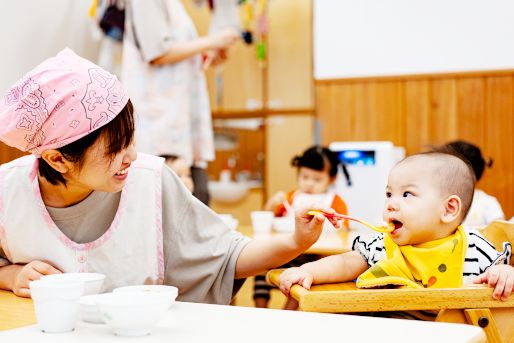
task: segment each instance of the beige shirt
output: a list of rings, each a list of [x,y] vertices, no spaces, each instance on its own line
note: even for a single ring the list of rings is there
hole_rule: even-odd
[[[162,176],[162,212],[165,273],[164,283],[176,286],[181,290],[178,299],[183,301],[228,304],[232,298],[234,287],[235,266],[240,252],[249,241],[239,233],[228,229],[218,216],[211,210],[191,195],[178,178],[168,167],[164,166]],[[116,213],[121,193],[93,192],[90,196],[78,204],[65,208],[47,208],[50,215],[61,231],[69,238],[78,243],[86,243],[96,240],[108,229]],[[0,250],[0,265],[9,263],[3,251]]]

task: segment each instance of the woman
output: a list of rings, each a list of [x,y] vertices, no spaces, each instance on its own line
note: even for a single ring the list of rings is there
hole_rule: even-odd
[[[33,154],[0,166],[0,288],[10,290],[21,296],[30,297],[28,283],[46,274],[65,272],[99,272],[107,275],[104,291],[120,286],[135,284],[170,284],[179,288],[179,300],[225,304],[230,302],[234,288],[234,279],[241,279],[280,265],[297,256],[317,240],[322,228],[324,216],[308,217],[305,211],[297,215],[295,233],[258,240],[250,240],[227,228],[214,212],[195,199],[171,170],[164,166],[162,158],[136,153],[134,143],[134,122],[132,105],[116,77],[67,49],[48,59],[27,74],[10,89],[0,104],[0,141]]]
[[[213,35],[199,37],[192,21],[180,0],[128,0],[126,4],[126,32],[124,37],[122,79],[131,98],[138,108],[138,119],[136,135],[138,143],[138,151],[159,155],[174,155],[182,157],[192,169],[192,175],[195,187],[193,194],[208,205],[207,177],[205,170],[208,161],[214,160],[214,143],[208,92],[202,64],[201,54],[209,55],[208,60],[214,64],[222,62],[226,57],[226,50],[240,38],[234,30],[227,29]]]

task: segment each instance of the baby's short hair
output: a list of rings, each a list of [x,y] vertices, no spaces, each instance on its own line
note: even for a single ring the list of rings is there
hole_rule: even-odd
[[[462,205],[462,221],[464,220],[471,206],[473,198],[476,179],[472,168],[468,161],[464,159],[450,150],[439,149],[433,151],[425,152],[412,155],[406,158],[400,163],[415,159],[429,159],[426,166],[431,166],[434,170],[434,181],[439,183],[440,190],[443,194],[452,195],[456,195],[461,199]]]

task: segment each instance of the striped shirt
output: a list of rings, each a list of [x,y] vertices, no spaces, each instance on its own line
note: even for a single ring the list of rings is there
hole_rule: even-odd
[[[473,278],[483,273],[491,266],[499,264],[509,264],[512,251],[511,243],[503,242],[503,252],[498,252],[493,245],[475,230],[467,232],[468,245],[465,256],[463,272],[464,284],[468,284],[472,282]],[[374,236],[368,241],[361,239],[361,235],[356,237],[352,245],[352,250],[358,251],[366,261],[370,267],[382,259],[386,259],[386,250],[385,252],[383,232]]]

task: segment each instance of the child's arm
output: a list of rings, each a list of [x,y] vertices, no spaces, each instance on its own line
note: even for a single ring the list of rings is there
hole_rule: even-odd
[[[295,213],[295,232],[291,234],[284,234],[254,239],[244,247],[240,254],[236,264],[235,278],[242,278],[258,274],[281,265],[291,260],[299,255],[316,242],[322,232],[325,217],[322,213],[315,216],[307,215],[308,210],[306,209]],[[337,228],[341,226],[334,218],[327,219]],[[331,209],[322,209],[330,214],[334,211]]]
[[[286,194],[283,192],[277,192],[270,198],[269,198],[264,207],[264,210],[269,211],[273,211],[276,216],[279,211],[277,210],[284,205],[282,205],[286,198]]]
[[[307,263],[299,267],[286,269],[281,275],[279,279],[281,291],[288,296],[290,289],[293,284],[299,284],[308,290],[312,284],[318,284],[342,282],[353,280],[369,268],[368,264],[364,259],[361,254],[355,251],[351,251],[343,254],[329,256],[314,262]]]
[[[477,284],[486,283],[491,287],[494,287],[493,296],[494,299],[500,299],[505,302],[513,291],[514,293],[514,267],[508,265],[502,264],[500,265],[494,265],[488,268],[486,272],[476,277],[473,282]]]
[[[29,281],[38,280],[44,275],[62,273],[59,270],[47,263],[40,261],[33,261],[25,265],[12,264],[0,268],[0,289],[10,290],[18,296],[25,297],[30,297]]]

